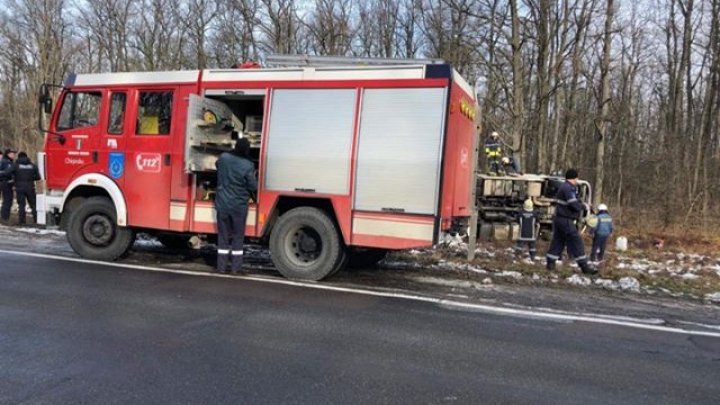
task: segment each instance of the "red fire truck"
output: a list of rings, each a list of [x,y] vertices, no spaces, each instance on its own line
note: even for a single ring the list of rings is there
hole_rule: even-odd
[[[71,247],[84,258],[115,261],[132,247],[136,232],[152,233],[169,246],[187,241],[192,235],[213,235],[216,231],[213,199],[216,180],[214,163],[221,151],[230,150],[237,136],[250,138],[260,183],[257,200],[251,203],[246,228],[247,238],[269,245],[273,263],[285,277],[318,280],[333,274],[351,261],[379,261],[387,250],[426,247],[436,244],[441,233],[466,228],[473,207],[474,169],[477,155],[476,102],[471,86],[448,64],[423,64],[234,69],[187,71],[87,74],[71,75],[61,87],[55,109],[48,85],[43,87],[39,100],[50,118],[45,133],[45,150],[39,157],[47,187],[38,198],[39,221],[54,221],[65,229]]]

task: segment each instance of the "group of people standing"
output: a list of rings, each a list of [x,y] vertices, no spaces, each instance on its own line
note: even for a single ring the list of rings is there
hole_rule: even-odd
[[[550,271],[555,270],[556,263],[560,258],[566,247],[570,256],[577,262],[579,268],[586,274],[596,274],[598,269],[591,265],[590,261],[603,261],[607,241],[613,230],[613,223],[606,204],[599,204],[598,209],[597,220],[593,227],[593,243],[590,258],[586,256],[583,242],[578,227],[578,223],[584,211],[590,211],[591,207],[579,199],[576,191],[578,172],[574,169],[569,169],[565,174],[566,181],[559,188],[555,197],[555,213],[553,219],[553,225],[552,240],[546,256],[546,268]],[[535,260],[537,235],[539,227],[538,216],[531,199],[524,202],[523,210],[518,216],[520,233],[516,248],[519,253],[527,247],[529,251],[531,260]]]
[[[11,208],[13,203],[14,196],[16,196],[18,207],[18,220],[20,225],[26,224],[26,206],[29,205],[32,211],[32,215],[35,222],[37,221],[35,182],[41,178],[37,167],[30,159],[25,152],[18,153],[13,149],[9,148],[0,153],[0,192],[2,195],[2,200],[0,208],[0,221],[4,224],[9,224]]]

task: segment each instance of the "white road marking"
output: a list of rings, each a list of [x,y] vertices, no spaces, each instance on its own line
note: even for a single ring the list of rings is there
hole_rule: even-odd
[[[0,249],[0,254],[6,254],[80,263],[92,264],[110,267],[141,270],[146,271],[179,274],[192,276],[236,279],[300,287],[321,290],[389,298],[401,299],[434,304],[449,308],[470,310],[489,314],[522,317],[530,317],[543,320],[562,321],[572,321],[619,326],[670,333],[720,338],[720,332],[692,330],[659,325],[645,320],[626,317],[610,317],[605,315],[560,313],[487,305],[402,293],[335,286],[313,282],[303,282],[277,278],[250,276],[239,276],[155,267],[120,263],[99,261],[37,253],[8,251]],[[704,325],[705,328],[713,325]]]

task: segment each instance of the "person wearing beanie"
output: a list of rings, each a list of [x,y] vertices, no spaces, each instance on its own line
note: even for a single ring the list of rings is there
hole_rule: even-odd
[[[0,207],[0,221],[8,224],[10,216],[10,212],[13,200],[13,189],[12,174],[5,174],[12,168],[15,156],[15,151],[11,149],[6,149],[0,162],[0,192],[2,195],[2,203]]]
[[[35,187],[34,183],[41,178],[37,167],[29,158],[25,152],[20,152],[16,160],[10,168],[4,171],[0,175],[6,175],[12,177],[15,187],[16,197],[18,205],[18,217],[20,226],[26,224],[26,204],[31,207],[34,222],[37,223],[36,196]]]
[[[223,152],[216,163],[218,181],[215,202],[215,207],[217,214],[217,228],[218,234],[217,249],[218,253],[216,271],[220,273],[226,273],[230,258],[231,273],[236,274],[242,270],[244,250],[245,229],[248,211],[248,200],[255,197],[258,185],[254,172],[254,165],[249,157],[250,145],[247,138],[241,138],[237,140],[233,152]]]
[[[537,211],[535,211],[533,201],[530,199],[526,199],[524,203],[521,211],[517,214],[519,226],[519,236],[515,248],[516,254],[521,255],[527,245],[530,260],[534,261],[537,252],[536,248],[537,236],[540,225],[538,219],[539,215]]]
[[[607,205],[603,204],[598,204],[597,225],[594,230],[593,237],[593,243],[590,258],[591,261],[602,261],[604,257],[607,241],[610,235],[613,231],[613,220],[610,214],[609,214]]]
[[[576,191],[578,172],[574,169],[568,169],[565,175],[566,180],[559,188],[555,197],[555,213],[553,219],[553,231],[551,244],[546,256],[546,266],[549,271],[554,271],[556,263],[566,246],[570,256],[574,258],[584,274],[594,274],[598,271],[589,265],[588,259],[585,255],[583,242],[578,230],[576,224],[584,210],[589,210],[589,206],[578,199]]]

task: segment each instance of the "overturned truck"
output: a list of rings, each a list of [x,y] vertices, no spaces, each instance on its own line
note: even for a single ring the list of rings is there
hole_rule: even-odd
[[[516,214],[522,209],[523,203],[528,198],[532,200],[539,215],[541,236],[547,236],[551,230],[555,196],[559,187],[565,180],[563,176],[530,174],[507,176],[498,176],[478,173],[476,185],[476,201],[478,213],[478,236],[482,239],[511,240],[517,239],[519,229],[516,220]],[[592,204],[592,189],[590,183],[583,180],[578,180],[578,196],[581,200]],[[583,217],[587,216],[589,212],[584,212]]]

